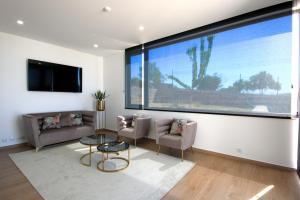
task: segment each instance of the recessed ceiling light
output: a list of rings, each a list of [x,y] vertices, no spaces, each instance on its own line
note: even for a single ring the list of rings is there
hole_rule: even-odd
[[[139,30],[142,31],[145,29],[144,26],[139,26]]]
[[[111,12],[112,9],[110,8],[112,7],[106,6],[104,7],[103,7],[102,11],[105,12]]]
[[[98,44],[94,44],[93,46],[94,48],[98,48],[100,46]]]
[[[25,23],[21,20],[17,20],[17,24],[22,25]]]

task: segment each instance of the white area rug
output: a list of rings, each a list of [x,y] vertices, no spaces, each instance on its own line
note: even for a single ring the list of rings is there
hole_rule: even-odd
[[[100,154],[93,154],[92,163],[92,167],[87,167],[80,164],[79,159],[81,155],[88,152],[88,148],[78,143],[46,148],[36,153],[34,150],[9,155],[18,167],[41,195],[45,200],[98,200],[102,199],[107,200],[122,200],[126,199],[135,200],[161,199],[186,173],[192,169],[194,163],[187,161],[182,162],[179,158],[168,156],[161,153],[158,157],[155,152],[140,148],[131,147],[130,151],[131,157],[130,164],[128,168],[120,172],[112,173],[105,173],[96,169],[96,164],[101,158]],[[127,156],[127,150],[120,155]]]

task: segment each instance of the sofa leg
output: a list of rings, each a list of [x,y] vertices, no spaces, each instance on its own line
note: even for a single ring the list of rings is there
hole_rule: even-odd
[[[157,155],[159,155],[160,149],[160,145],[158,145]]]
[[[183,163],[183,150],[181,150],[181,160]]]

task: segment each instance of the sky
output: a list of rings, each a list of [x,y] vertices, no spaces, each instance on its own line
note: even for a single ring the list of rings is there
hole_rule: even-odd
[[[241,77],[246,81],[249,77],[262,71],[266,71],[272,75],[275,80],[279,80],[282,87],[280,93],[290,92],[292,59],[291,55],[292,49],[292,21],[291,16],[286,16],[245,26],[221,32],[215,34],[210,60],[207,69],[207,75],[217,74],[222,80],[221,84],[223,88],[229,87],[237,80]],[[189,57],[186,53],[187,49],[193,46],[197,47],[198,70],[199,72],[200,54],[200,38],[194,39],[178,43],[149,50],[149,62],[155,62],[163,75],[171,75],[173,70],[173,75],[188,85],[191,85],[192,71],[192,63]],[[131,59],[131,77],[138,77],[138,70],[141,65],[141,56],[133,56]],[[171,82],[171,79],[165,82]]]

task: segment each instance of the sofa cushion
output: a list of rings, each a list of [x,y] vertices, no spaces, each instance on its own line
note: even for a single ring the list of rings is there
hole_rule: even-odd
[[[78,113],[71,113],[70,116],[70,118],[72,126],[78,126],[83,125],[83,119],[82,114]]]
[[[178,149],[181,149],[182,137],[179,135],[173,135],[167,134],[165,135],[164,135],[160,137],[159,138],[159,144],[165,146]]]
[[[58,129],[51,129],[43,130],[40,135],[39,137],[41,145],[43,146],[56,143],[62,142],[70,140],[78,139],[84,136],[90,135],[94,134],[94,130],[93,127],[89,126],[73,126],[71,127],[65,127]]]
[[[60,125],[61,127],[65,127],[72,126],[72,123],[71,118],[69,113],[63,113],[60,118]]]

